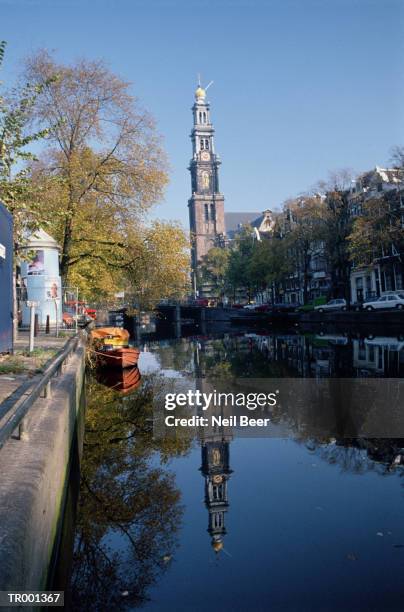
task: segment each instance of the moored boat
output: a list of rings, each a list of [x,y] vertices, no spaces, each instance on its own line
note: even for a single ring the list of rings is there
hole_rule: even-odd
[[[114,370],[102,368],[98,369],[96,377],[98,382],[124,395],[125,395],[135,390],[139,387],[141,380],[141,375],[137,366],[120,370],[114,369]]]
[[[90,332],[91,353],[95,356],[97,366],[104,367],[121,368],[136,367],[140,352],[137,348],[129,347],[129,334],[127,330],[121,328],[111,327],[97,328]]]
[[[129,347],[123,347],[107,350],[93,350],[97,361],[97,365],[102,367],[125,368],[136,366],[137,364],[140,352],[138,349]]]
[[[126,329],[115,327],[104,327],[92,329],[89,336],[91,342],[98,345],[111,346],[128,346],[129,340],[129,333]]]

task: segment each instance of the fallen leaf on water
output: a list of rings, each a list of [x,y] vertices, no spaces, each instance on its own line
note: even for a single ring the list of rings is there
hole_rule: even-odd
[[[163,559],[164,563],[168,563],[171,559],[173,557],[170,555],[167,555],[163,556]]]
[[[124,597],[126,597],[130,594],[129,593],[128,591],[124,591],[120,594]]]
[[[358,558],[356,554],[352,552],[351,552],[347,554],[346,557],[349,560],[354,561],[358,560]]]
[[[380,537],[383,537],[384,536],[383,532],[377,532],[376,535]]]

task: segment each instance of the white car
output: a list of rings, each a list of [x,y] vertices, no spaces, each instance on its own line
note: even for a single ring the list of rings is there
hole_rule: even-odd
[[[392,293],[386,294],[372,301],[368,301],[363,304],[363,309],[370,311],[377,309],[395,309],[404,310],[404,292],[399,293]]]
[[[323,312],[331,310],[343,310],[343,311],[347,310],[347,304],[345,299],[344,299],[338,298],[340,299],[335,299],[331,300],[325,304],[315,306],[315,310],[320,311],[318,312]]]

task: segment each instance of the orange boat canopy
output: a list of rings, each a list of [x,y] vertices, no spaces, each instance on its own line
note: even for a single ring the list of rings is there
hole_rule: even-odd
[[[114,327],[104,327],[100,328],[93,329],[90,333],[90,338],[93,340],[101,340],[110,337],[119,338],[128,342],[129,338],[129,332],[125,329]]]

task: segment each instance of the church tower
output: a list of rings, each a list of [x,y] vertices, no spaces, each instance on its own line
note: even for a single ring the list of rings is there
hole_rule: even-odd
[[[219,175],[220,157],[215,153],[214,142],[214,129],[210,119],[210,106],[206,99],[206,90],[199,85],[195,93],[195,102],[192,108],[193,116],[193,128],[191,133],[192,147],[192,157],[189,168],[191,176],[192,195],[188,202],[191,238],[192,278],[194,291],[199,293],[201,297],[209,297],[209,287],[203,286],[198,282],[197,271],[202,258],[213,246],[224,246],[225,231],[224,218],[224,198],[219,189]]]

